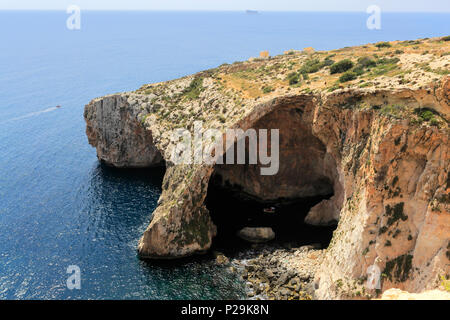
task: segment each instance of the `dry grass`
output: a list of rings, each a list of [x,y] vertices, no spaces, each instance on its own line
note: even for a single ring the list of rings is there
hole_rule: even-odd
[[[432,39],[409,41],[390,41],[391,47],[377,48],[373,43],[360,46],[328,51],[316,52],[311,54],[299,53],[280,55],[267,60],[263,63],[259,62],[245,62],[235,71],[227,69],[219,70],[222,85],[226,88],[236,91],[243,99],[253,99],[264,96],[269,97],[281,92],[288,92],[294,94],[313,90],[314,91],[326,90],[332,87],[365,87],[372,86],[384,88],[399,84],[406,85],[414,82],[404,78],[405,74],[414,74],[417,83],[426,83],[434,80],[441,75],[443,75],[432,71],[438,67],[441,74],[450,68],[450,55],[444,55],[450,51],[450,42],[436,38]],[[381,65],[365,71],[354,80],[339,84],[339,78],[342,74],[330,74],[329,67],[323,68],[316,72],[308,74],[307,79],[300,77],[301,81],[297,84],[290,85],[286,78],[289,73],[297,72],[305,61],[309,59],[318,59],[322,61],[329,56],[336,62],[346,59],[350,59],[356,64],[358,57],[369,57],[375,60],[399,58],[400,62],[391,64]],[[274,90],[269,93],[263,93],[262,88],[271,86]],[[425,68],[419,67],[427,62],[434,68]]]

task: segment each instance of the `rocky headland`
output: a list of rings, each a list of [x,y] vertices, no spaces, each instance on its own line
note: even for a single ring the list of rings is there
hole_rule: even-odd
[[[385,42],[329,51],[290,51],[278,56],[228,64],[169,82],[144,85],[136,91],[114,94],[92,100],[85,108],[86,131],[90,145],[95,147],[100,161],[117,168],[165,166],[166,170],[158,206],[138,245],[141,258],[179,258],[208,251],[221,227],[214,224],[207,206],[209,181],[221,181],[223,188],[232,188],[263,203],[286,199],[322,198],[306,215],[304,223],[320,226],[338,223],[328,247],[317,249],[313,247],[281,248],[261,244],[251,257],[239,257],[234,261],[253,288],[252,294],[265,298],[288,299],[335,299],[372,298],[394,287],[414,293],[441,288],[450,274],[450,157],[449,153],[450,89],[450,37]],[[170,131],[177,128],[193,129],[195,121],[202,121],[202,130],[218,129],[225,135],[228,128],[280,129],[280,165],[277,175],[260,176],[262,164],[250,165],[197,164],[176,165],[171,159],[177,142]],[[381,274],[381,288],[371,290],[366,287],[368,267],[379,267]]]

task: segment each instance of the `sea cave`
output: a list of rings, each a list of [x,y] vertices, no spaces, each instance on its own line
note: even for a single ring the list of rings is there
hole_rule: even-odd
[[[255,129],[279,129],[279,171],[274,175],[260,175],[261,164],[223,164],[216,164],[209,182],[205,204],[217,229],[217,235],[213,242],[213,246],[224,250],[246,246],[247,242],[237,236],[240,229],[247,228],[271,228],[275,234],[274,242],[295,245],[320,244],[322,248],[327,248],[337,224],[337,219],[331,217],[328,212],[317,222],[305,224],[305,219],[312,208],[323,201],[329,201],[335,194],[335,185],[339,189],[335,164],[332,158],[328,155],[324,144],[312,134],[311,127],[303,118],[304,105],[286,105],[266,114],[251,126]],[[248,160],[249,138],[245,136],[246,142],[246,157]],[[232,147],[236,156],[237,141]]]

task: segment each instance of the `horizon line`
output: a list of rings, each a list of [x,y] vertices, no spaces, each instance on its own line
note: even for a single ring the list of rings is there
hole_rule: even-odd
[[[83,11],[108,12],[244,12],[244,13],[248,10],[252,11],[256,11],[258,13],[323,13],[363,13],[367,14],[365,10],[333,10],[329,11],[325,10],[258,10],[254,9],[232,10],[221,10],[199,9],[81,9]],[[446,14],[450,14],[450,8],[449,11],[419,11],[415,10],[405,11],[392,11],[388,10],[381,12],[388,13],[425,13]],[[4,9],[0,8],[0,11],[38,11],[66,12],[66,9],[35,9],[31,8],[25,9]]]

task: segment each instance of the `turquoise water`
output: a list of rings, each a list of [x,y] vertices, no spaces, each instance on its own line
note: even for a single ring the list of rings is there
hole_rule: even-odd
[[[366,30],[366,14],[296,13],[263,13],[255,16],[238,13],[126,12],[82,12],[81,31],[66,30],[67,13],[63,12],[0,12],[0,187],[0,299],[7,299],[192,299],[238,298],[243,296],[243,286],[227,271],[212,264],[209,258],[192,259],[178,263],[150,263],[138,260],[136,254],[137,241],[148,224],[160,192],[161,171],[121,171],[105,168],[97,162],[95,150],[88,145],[84,131],[83,108],[92,98],[111,93],[135,89],[144,83],[159,82],[256,55],[264,49],[276,55],[288,49],[299,49],[311,46],[317,49],[330,49],[378,41],[412,39],[450,34],[450,16],[443,14],[384,14],[381,31]],[[81,290],[66,289],[66,270],[69,265],[78,265],[81,270]]]

